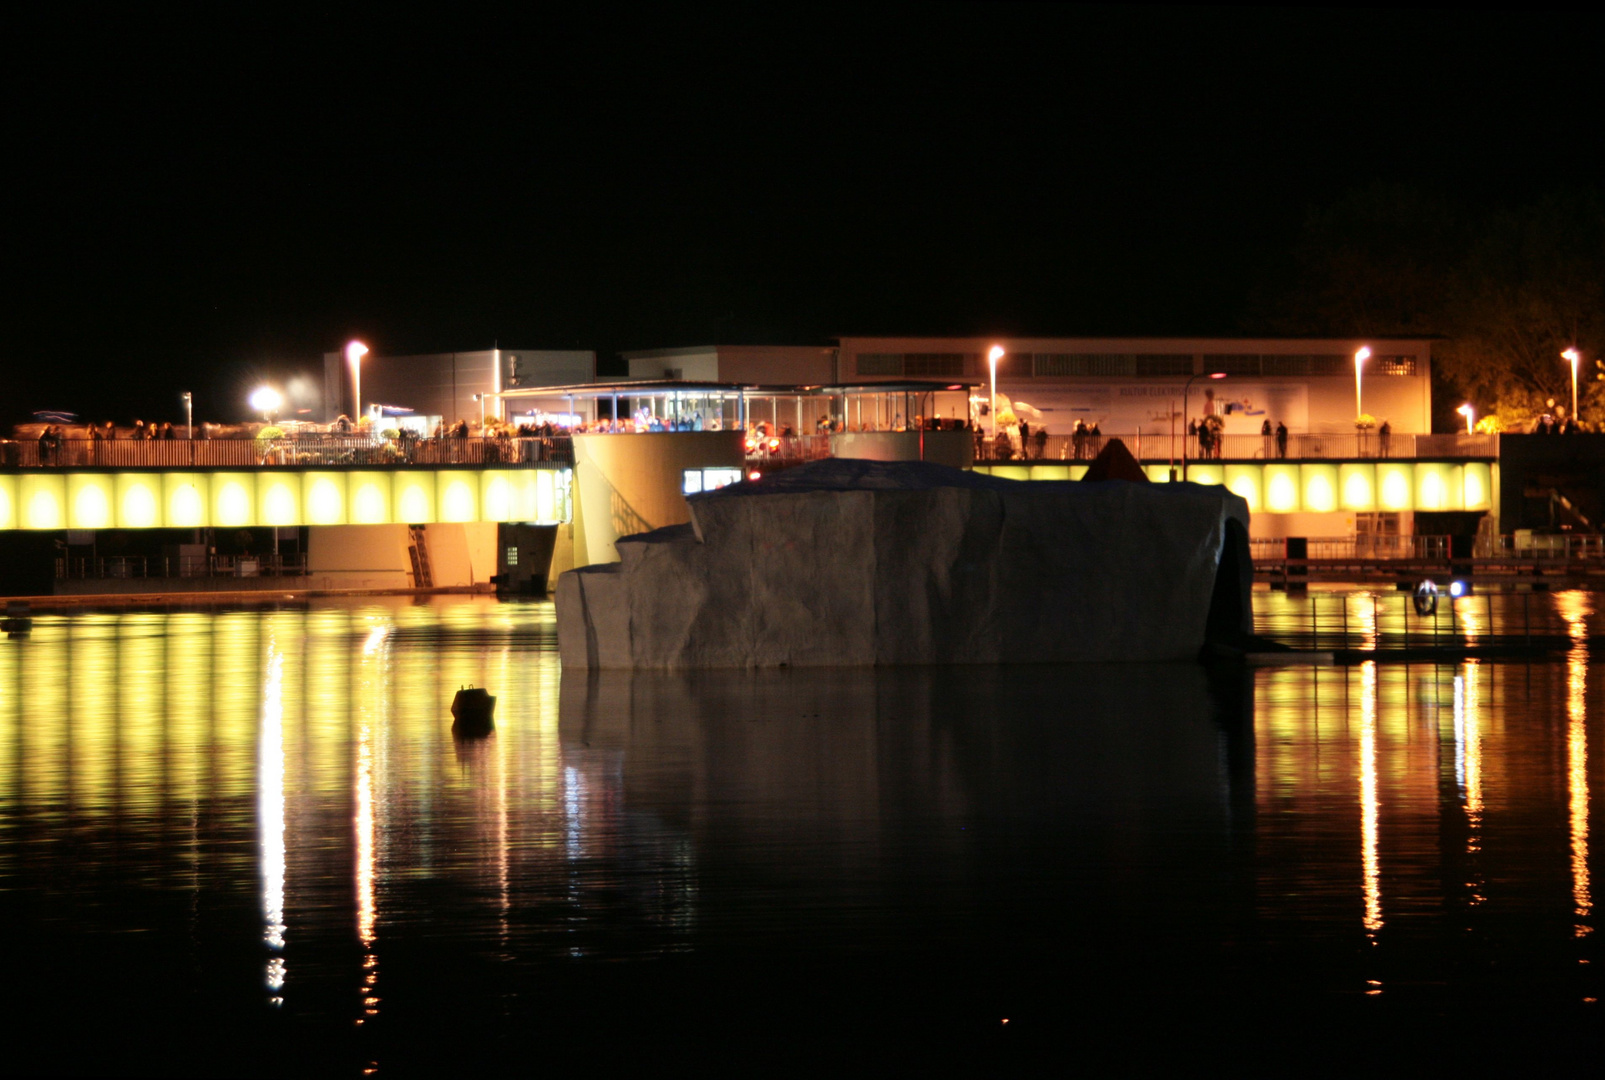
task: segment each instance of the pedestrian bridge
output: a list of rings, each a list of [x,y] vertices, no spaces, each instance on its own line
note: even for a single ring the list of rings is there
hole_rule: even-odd
[[[1372,459],[1247,462],[1195,461],[1186,464],[1187,480],[1203,484],[1223,484],[1246,500],[1253,513],[1440,511],[1485,511],[1494,509],[1498,464],[1489,460],[1415,460]],[[1014,479],[1079,480],[1091,464],[1031,460],[1007,464],[976,463],[976,471]],[[1144,470],[1154,482],[1168,482],[1171,470],[1169,463],[1144,463]]]
[[[572,520],[572,467],[559,461],[525,464],[420,466],[410,465],[303,468],[279,466],[112,470],[73,466],[0,472],[0,530],[293,527],[298,526],[496,522],[558,524]]]

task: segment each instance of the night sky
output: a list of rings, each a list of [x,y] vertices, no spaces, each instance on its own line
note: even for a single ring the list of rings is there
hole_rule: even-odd
[[[1378,180],[1478,204],[1501,205],[1601,176],[1601,18],[1559,13],[1118,9],[984,6],[852,10],[697,8],[661,14],[599,8],[583,20],[359,17],[261,7],[256,16],[189,8],[109,21],[105,9],[78,9],[51,22],[9,20],[3,31],[7,281],[0,337],[5,422],[51,407],[97,417],[179,419],[178,391],[195,390],[198,418],[237,418],[254,380],[308,366],[355,334],[381,354],[506,346],[597,349],[607,371],[618,350],[706,343],[822,343],[841,333],[1123,334],[1224,333],[1243,330],[1248,292],[1293,242],[1308,210]]]

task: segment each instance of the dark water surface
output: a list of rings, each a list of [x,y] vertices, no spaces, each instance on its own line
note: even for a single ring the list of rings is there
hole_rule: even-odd
[[[0,954],[9,1072],[412,1075],[469,1069],[523,1074],[628,1063],[651,1071],[838,1072],[965,1066],[972,1070],[1360,1072],[1548,1067],[1593,1075],[1601,1048],[1601,965],[1590,835],[1602,798],[1602,675],[1584,639],[1601,628],[1590,594],[1475,600],[1490,624],[1537,603],[1578,645],[1546,661],[1213,672],[1197,665],[562,675],[549,605],[467,600],[318,602],[290,609],[104,613],[39,618],[30,638],[0,641]],[[499,694],[497,733],[482,742],[455,743],[449,731],[452,692],[471,683]],[[1308,601],[1256,594],[1263,627],[1297,624]]]

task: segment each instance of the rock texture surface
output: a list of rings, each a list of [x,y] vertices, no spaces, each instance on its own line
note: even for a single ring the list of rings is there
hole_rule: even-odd
[[[662,669],[841,665],[1173,660],[1194,658],[1211,632],[1249,633],[1247,503],[1218,485],[1010,481],[919,462],[893,463],[829,459],[689,499],[693,522],[618,540],[621,562],[567,572],[559,580],[556,600],[560,651],[565,667]]]

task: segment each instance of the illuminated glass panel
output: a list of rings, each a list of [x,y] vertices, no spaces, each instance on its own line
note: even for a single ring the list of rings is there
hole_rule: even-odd
[[[1416,493],[1414,509],[1427,511],[1456,509],[1455,498],[1457,491],[1453,466],[1436,462],[1418,462],[1415,467]]]
[[[1338,506],[1338,471],[1336,465],[1325,463],[1307,463],[1300,466],[1303,509],[1310,512],[1334,512]]]
[[[1187,466],[1187,479],[1193,483],[1207,485],[1222,485],[1224,481],[1224,467],[1219,464],[1192,463]]]
[[[477,474],[458,471],[442,471],[437,472],[436,482],[439,516],[430,520],[454,523],[474,521],[478,514]]]
[[[345,474],[309,472],[302,479],[304,514],[299,521],[285,524],[331,525],[347,523],[346,499],[347,479]]]
[[[17,486],[16,477],[0,475],[0,529],[9,529],[17,527]]]
[[[1072,478],[1071,471],[1073,467],[1065,464],[1039,464],[1030,467],[1030,476],[1032,480],[1047,480],[1064,481]],[[1082,468],[1081,472],[1085,473],[1085,468]]]
[[[259,523],[266,526],[292,526],[300,523],[302,476],[297,473],[264,473],[259,475],[257,486]]]
[[[535,484],[535,511],[531,520],[542,522],[554,521],[559,519],[557,482],[558,476],[546,470],[542,470],[533,473]]]
[[[1263,477],[1263,467],[1254,465],[1226,465],[1225,470],[1225,484],[1230,491],[1244,499],[1248,504],[1250,511],[1257,512],[1261,510],[1261,489]]]
[[[1170,481],[1170,468],[1168,464],[1150,464],[1143,467],[1150,480],[1156,483],[1165,483]]]
[[[420,524],[436,521],[435,510],[436,479],[434,472],[416,471],[405,471],[394,474],[392,484],[394,515],[399,523]]]
[[[992,475],[1015,480],[1028,480],[1030,476],[1030,467],[1023,465],[993,465],[992,470]]]
[[[23,528],[32,529],[58,529],[66,527],[66,492],[65,477],[61,475],[25,475],[20,478],[20,501],[22,509]]]
[[[386,524],[392,522],[391,510],[392,478],[387,474],[371,472],[355,472],[348,475],[349,511],[349,524]]]
[[[1379,510],[1388,511],[1401,511],[1411,509],[1414,483],[1414,471],[1412,465],[1405,463],[1384,462],[1376,466]]]
[[[1372,511],[1376,509],[1376,469],[1373,464],[1349,462],[1340,465],[1338,476],[1342,509],[1354,511]]]
[[[162,490],[162,477],[157,474],[133,473],[120,473],[115,476],[115,503],[117,526],[123,528],[146,528],[159,527],[164,524]]]
[[[1084,465],[1070,465],[1068,471],[1069,479],[1077,481],[1082,480],[1090,469],[1090,465],[1082,464]]]
[[[209,524],[208,512],[210,489],[210,478],[206,473],[170,473],[163,476],[163,498],[167,526],[183,528],[203,527]]]
[[[248,527],[256,524],[256,491],[255,476],[251,474],[231,473],[214,475],[211,482],[212,505],[212,525],[216,527]]]
[[[1294,464],[1274,463],[1263,466],[1266,510],[1275,513],[1287,513],[1300,511],[1301,506],[1300,493],[1301,489],[1299,466]]]
[[[1462,502],[1464,510],[1488,510],[1492,508],[1492,495],[1493,487],[1491,467],[1488,463],[1473,462],[1463,465],[1462,492]]]
[[[67,476],[68,527],[76,529],[103,529],[112,527],[112,514],[114,481],[112,476],[105,474],[72,473]]]
[[[515,520],[513,516],[514,502],[514,490],[507,470],[487,470],[480,474],[480,496],[481,520],[501,522]]]

